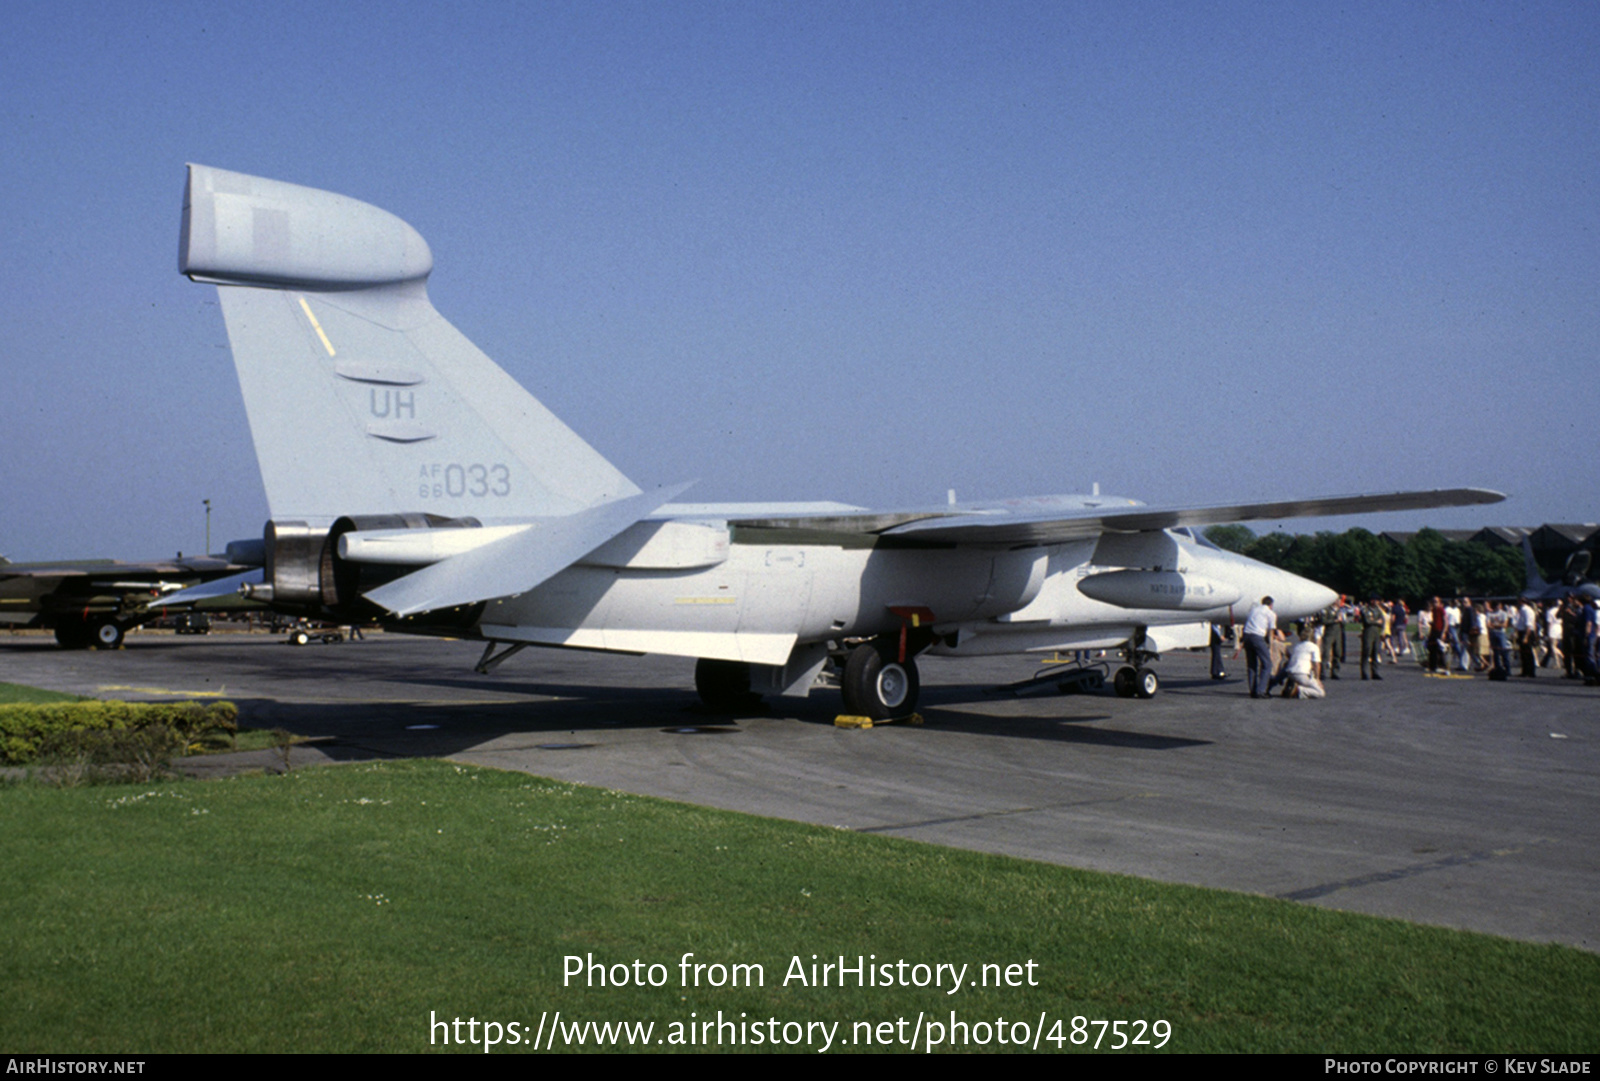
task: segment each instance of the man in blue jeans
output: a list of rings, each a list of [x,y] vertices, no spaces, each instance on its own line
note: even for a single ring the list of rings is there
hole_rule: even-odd
[[[1272,607],[1274,602],[1272,596],[1264,596],[1260,602],[1252,607],[1246,619],[1243,629],[1243,643],[1246,650],[1248,681],[1251,699],[1268,697],[1272,670],[1269,640],[1276,629],[1276,614]]]

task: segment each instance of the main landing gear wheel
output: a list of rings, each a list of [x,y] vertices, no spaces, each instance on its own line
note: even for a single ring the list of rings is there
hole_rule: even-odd
[[[113,619],[102,619],[91,624],[91,643],[95,649],[112,650],[119,648],[123,643],[125,631],[122,625]]]
[[[1132,666],[1124,666],[1117,669],[1113,677],[1113,686],[1116,694],[1121,697],[1128,698],[1135,696],[1137,688],[1137,672]]]
[[[695,676],[696,689],[704,705],[715,712],[730,713],[753,709],[761,703],[761,696],[752,691],[750,668],[747,663],[703,658],[697,661]]]
[[[90,646],[92,639],[89,627],[82,620],[69,620],[58,623],[54,630],[54,636],[59,646],[64,649],[85,649]]]
[[[892,642],[868,642],[858,646],[848,655],[841,687],[846,712],[852,715],[865,716],[877,721],[905,717],[914,712],[920,690],[920,680],[914,660],[908,657],[904,662],[898,661],[898,639]]]

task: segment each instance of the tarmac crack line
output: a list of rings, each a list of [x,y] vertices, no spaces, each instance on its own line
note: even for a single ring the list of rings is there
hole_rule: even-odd
[[[1441,859],[1394,870],[1377,872],[1345,880],[1318,885],[1275,895],[1277,899],[1296,901],[1310,900],[1341,891],[1384,882],[1395,881],[1453,867],[1467,866],[1521,853],[1530,846],[1552,843],[1547,839],[1536,839],[1527,845],[1448,856]]]
[[[1129,795],[983,812],[973,814],[862,828],[855,830],[862,833],[879,833],[971,821],[1039,812],[1122,802],[1133,799],[1154,798],[1159,794],[1147,792]]]

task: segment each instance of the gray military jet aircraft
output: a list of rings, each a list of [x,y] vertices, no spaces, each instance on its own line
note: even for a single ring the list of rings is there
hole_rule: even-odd
[[[217,287],[273,518],[265,526],[265,568],[245,588],[282,611],[343,622],[377,620],[388,629],[486,640],[482,671],[529,644],[697,657],[697,685],[708,705],[739,706],[762,692],[805,696],[830,658],[839,666],[846,711],[879,719],[910,713],[918,696],[917,656],[928,651],[955,656],[1054,650],[1119,649],[1118,692],[1150,696],[1159,682],[1148,664],[1161,650],[1204,643],[1210,619],[1243,619],[1252,603],[1270,593],[1282,618],[1310,616],[1335,599],[1323,586],[1199,542],[1188,527],[1215,523],[1496,502],[1498,492],[1459,489],[1217,506],[1144,506],[1128,498],[1068,495],[878,511],[839,504],[689,504],[672,502],[688,485],[642,491],[437,314],[426,295],[432,252],[414,228],[376,207],[336,194],[191,164],[184,199],[179,270]]]

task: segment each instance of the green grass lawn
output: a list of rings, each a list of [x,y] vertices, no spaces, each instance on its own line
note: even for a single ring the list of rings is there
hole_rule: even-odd
[[[1070,1038],[1074,1018],[1170,1023],[1169,1051],[1587,1051],[1600,1047],[1600,956],[1227,894],[704,809],[430,760],[301,769],[285,776],[67,789],[18,784],[0,790],[0,916],[9,938],[0,955],[0,1047],[14,1052],[429,1050],[431,1017],[538,1027],[542,1019],[655,1022],[651,1047],[693,1019],[836,1023],[835,1048],[865,1035],[856,1022],[926,1021],[1017,1022]],[[964,989],[808,986],[782,982],[796,956],[809,967],[812,959],[970,965]],[[563,986],[564,957],[589,955],[606,964],[660,963],[665,987]],[[683,953],[702,963],[764,965],[763,987],[680,987]],[[1032,963],[1037,986],[976,988],[979,966]]]
[[[80,696],[16,684],[0,682],[0,704],[27,704],[84,701],[88,700]]]

